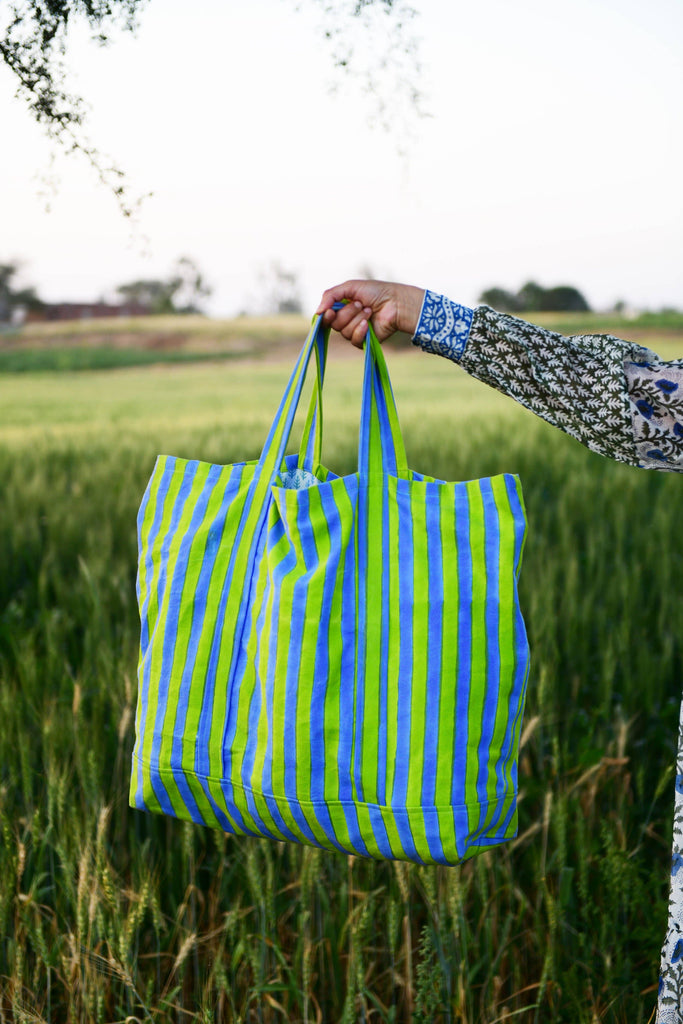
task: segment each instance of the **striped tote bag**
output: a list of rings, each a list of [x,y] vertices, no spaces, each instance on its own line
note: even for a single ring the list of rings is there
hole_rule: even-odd
[[[302,349],[259,460],[224,466],[159,456],[140,508],[138,594],[141,622],[139,686],[130,796],[132,807],[187,819],[233,833],[304,843],[362,856],[454,865],[515,835],[518,749],[528,671],[528,646],[516,588],[527,526],[519,480],[514,474],[451,484],[409,470],[382,348],[371,331],[366,341],[357,473],[340,477],[321,466],[322,388],[328,337],[318,317]],[[310,356],[315,355],[316,377],[299,453],[285,455]]]

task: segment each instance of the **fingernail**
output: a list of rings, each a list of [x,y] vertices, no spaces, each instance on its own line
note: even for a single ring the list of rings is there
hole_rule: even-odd
[[[362,305],[360,301],[355,301],[354,304],[355,308],[360,309],[362,308]]]
[[[366,315],[367,316],[368,316],[372,313],[372,309],[370,307],[366,307],[363,311]]]

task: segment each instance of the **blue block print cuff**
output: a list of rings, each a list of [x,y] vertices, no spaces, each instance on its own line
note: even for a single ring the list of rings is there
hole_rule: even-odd
[[[453,302],[445,296],[426,290],[421,312],[413,340],[414,344],[419,345],[424,351],[444,356],[458,362],[463,354],[470,330],[474,311],[470,308]]]

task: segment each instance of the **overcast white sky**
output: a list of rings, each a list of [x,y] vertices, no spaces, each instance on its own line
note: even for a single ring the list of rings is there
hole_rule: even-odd
[[[56,160],[60,186],[47,213],[37,175],[48,170],[50,145],[15,98],[12,77],[0,67],[0,262],[16,257],[26,262],[24,277],[47,299],[92,300],[127,279],[165,275],[178,255],[193,256],[214,286],[211,313],[233,315],[257,295],[258,270],[274,258],[300,274],[306,306],[313,310],[322,289],[369,266],[378,274],[439,290],[472,305],[482,289],[495,283],[514,290],[531,277],[543,284],[574,283],[598,309],[623,298],[637,307],[683,306],[683,3],[679,0],[475,0],[411,0],[418,13],[410,30],[420,37],[421,85],[431,117],[419,121],[398,101],[391,135],[367,125],[376,103],[333,71],[312,0],[256,0],[150,0],[135,37],[123,36],[105,51],[79,37],[70,52],[77,86],[92,104],[91,135],[127,171],[133,192],[154,194],[143,206],[139,230],[148,242],[134,241],[113,200],[78,158]]]

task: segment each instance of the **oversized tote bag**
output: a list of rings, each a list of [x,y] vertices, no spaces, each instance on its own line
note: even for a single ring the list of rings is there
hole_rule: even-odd
[[[138,595],[142,626],[135,744],[130,795],[132,806],[202,823],[230,832],[298,842],[370,857],[453,865],[516,834],[517,757],[528,669],[528,645],[516,589],[527,525],[519,480],[513,474],[449,484],[409,470],[384,357],[372,331],[366,341],[357,473],[340,477],[320,466],[322,390],[328,335],[318,317],[302,349],[259,460],[224,466],[160,455],[140,507]],[[318,371],[299,455],[284,456],[311,353]]]

